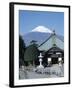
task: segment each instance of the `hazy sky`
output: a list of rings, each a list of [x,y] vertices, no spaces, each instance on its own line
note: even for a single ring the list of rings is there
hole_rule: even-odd
[[[31,31],[38,26],[46,26],[44,27],[48,28],[52,30],[55,29],[56,33],[62,35],[64,34],[64,13],[62,12],[55,12],[41,11],[34,11],[20,10],[19,13],[19,24],[20,34],[24,35],[25,34],[29,32],[30,31]]]

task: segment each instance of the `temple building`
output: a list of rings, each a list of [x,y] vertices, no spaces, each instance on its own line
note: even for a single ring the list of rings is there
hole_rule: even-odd
[[[45,40],[38,48],[41,53],[42,53],[43,57],[43,64],[46,65],[48,64],[48,58],[51,59],[51,63],[54,64],[58,63],[60,58],[61,60],[62,58],[62,62],[64,62],[64,39],[56,34],[54,30],[53,32],[50,36],[50,37]]]

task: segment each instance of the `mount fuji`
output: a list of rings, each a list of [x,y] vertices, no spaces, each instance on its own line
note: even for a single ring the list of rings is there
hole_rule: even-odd
[[[39,26],[37,27],[30,32],[36,32],[47,33],[53,33],[50,29],[44,26]]]
[[[26,34],[22,36],[26,45],[27,46],[31,44],[29,43],[33,40],[38,41],[36,43],[39,45],[45,41],[46,39],[50,37],[50,35],[54,32],[48,28],[44,26],[39,26],[33,29],[33,30]],[[61,36],[61,38],[62,38],[62,37]]]

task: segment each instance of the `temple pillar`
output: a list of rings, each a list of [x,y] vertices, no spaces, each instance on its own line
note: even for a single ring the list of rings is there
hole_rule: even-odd
[[[58,61],[59,66],[62,66],[62,58],[60,57],[59,56]]]
[[[51,64],[51,58],[46,59],[48,60],[48,66],[52,65]]]

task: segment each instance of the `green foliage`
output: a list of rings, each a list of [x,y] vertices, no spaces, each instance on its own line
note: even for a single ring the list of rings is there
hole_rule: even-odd
[[[25,45],[24,41],[20,35],[19,38],[19,63],[20,65],[24,64],[24,57],[25,49]]]
[[[24,60],[30,63],[31,64],[33,64],[38,57],[39,52],[36,46],[36,44],[33,44],[28,47],[27,48],[24,55]]]

